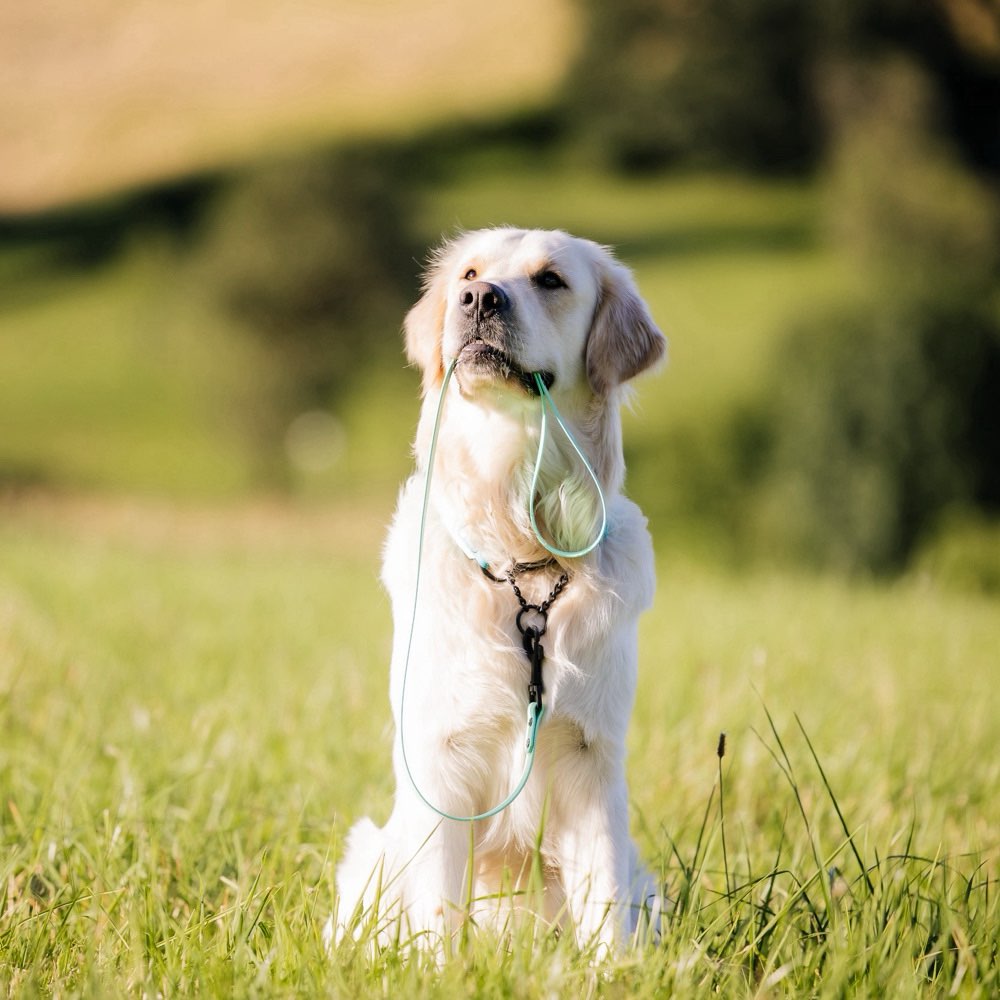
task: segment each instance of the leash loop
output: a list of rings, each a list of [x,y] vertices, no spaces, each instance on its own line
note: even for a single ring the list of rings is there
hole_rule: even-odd
[[[525,767],[517,783],[505,798],[488,810],[472,815],[455,814],[442,809],[428,799],[415,779],[407,752],[404,733],[409,669],[418,608],[422,563],[432,475],[446,393],[456,363],[453,359],[447,368],[441,389],[426,464],[420,522],[417,544],[417,557],[412,610],[403,667],[399,715],[399,731],[400,749],[405,770],[415,794],[431,810],[442,818],[460,822],[474,822],[487,819],[503,811],[520,795],[532,772],[537,742],[537,732],[545,713],[541,700],[529,703],[527,709],[527,729],[525,741]]]
[[[593,551],[603,540],[608,530],[608,520],[606,502],[599,478],[562,417],[548,390],[546,383],[540,373],[536,371],[533,375],[541,402],[541,418],[538,449],[531,482],[528,505],[530,522],[536,539],[551,555],[562,558],[576,558],[584,556]],[[601,526],[591,541],[581,549],[569,550],[560,549],[544,538],[537,523],[535,497],[538,486],[547,434],[547,410],[551,410],[553,416],[571,446],[583,464],[593,483],[599,500],[601,513]]]

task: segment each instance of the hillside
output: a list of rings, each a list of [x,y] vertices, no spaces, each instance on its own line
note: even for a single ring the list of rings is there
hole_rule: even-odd
[[[408,131],[427,124],[541,101],[561,76],[574,46],[575,26],[567,0],[537,5],[527,0],[508,0],[500,24],[487,20],[475,31],[478,15],[456,0],[416,3],[405,0],[339,0],[334,4],[253,0],[236,6],[224,0],[180,0],[176,3],[54,0],[45,4],[0,4],[0,214],[29,212],[250,157],[274,147],[304,144],[317,137]]]

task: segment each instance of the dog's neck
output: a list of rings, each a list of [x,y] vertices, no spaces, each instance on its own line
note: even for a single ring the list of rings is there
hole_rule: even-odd
[[[432,479],[431,504],[436,516],[466,554],[502,572],[511,562],[530,563],[548,558],[549,552],[541,545],[531,525],[528,509],[532,473],[539,443],[539,403],[526,397],[503,400],[501,405],[468,399],[457,392],[449,396],[439,432],[437,455]],[[571,448],[561,435],[548,435],[536,499],[536,520],[543,536],[561,548],[581,547],[596,531],[596,492]],[[622,460],[617,406],[608,420],[609,407],[601,406],[572,421],[574,437],[593,462],[606,497],[620,489]],[[428,398],[423,409],[415,447],[420,462],[428,454],[437,402]]]

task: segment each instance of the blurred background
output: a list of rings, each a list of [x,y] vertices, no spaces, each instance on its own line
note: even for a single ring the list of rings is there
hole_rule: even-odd
[[[38,4],[0,3],[0,491],[10,504],[64,496],[152,496],[173,504],[236,504],[262,497],[387,517],[410,460],[419,378],[404,366],[399,329],[430,247],[455,230],[498,223],[561,228],[610,244],[632,269],[671,343],[671,365],[643,381],[626,429],[630,492],[644,507],[660,544],[733,565],[766,560],[865,575],[931,570],[980,589],[1000,589],[1000,2],[988,0],[510,0],[494,11],[445,0],[171,0],[51,0]]]

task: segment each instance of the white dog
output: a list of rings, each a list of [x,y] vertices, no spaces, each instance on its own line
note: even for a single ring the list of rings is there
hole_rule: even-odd
[[[655,583],[651,543],[640,510],[620,493],[624,473],[619,412],[624,383],[663,357],[666,345],[626,270],[598,245],[555,231],[501,229],[468,233],[440,249],[405,325],[407,355],[423,372],[424,401],[415,446],[418,470],[403,487],[385,550],[383,580],[390,595],[395,626],[390,684],[395,726],[396,802],[385,828],[363,818],[350,831],[338,873],[339,910],[330,930],[337,938],[366,925],[385,940],[418,939],[439,943],[465,917],[504,920],[524,908],[572,929],[580,943],[619,947],[659,902],[659,887],[639,862],[629,834],[624,742],[637,680],[637,617],[652,601]],[[478,819],[506,799],[527,770],[525,709],[544,703],[530,775],[519,795],[497,814]],[[555,402],[564,425],[550,426],[534,480],[544,396]],[[425,501],[426,466],[437,424],[436,455]]]

